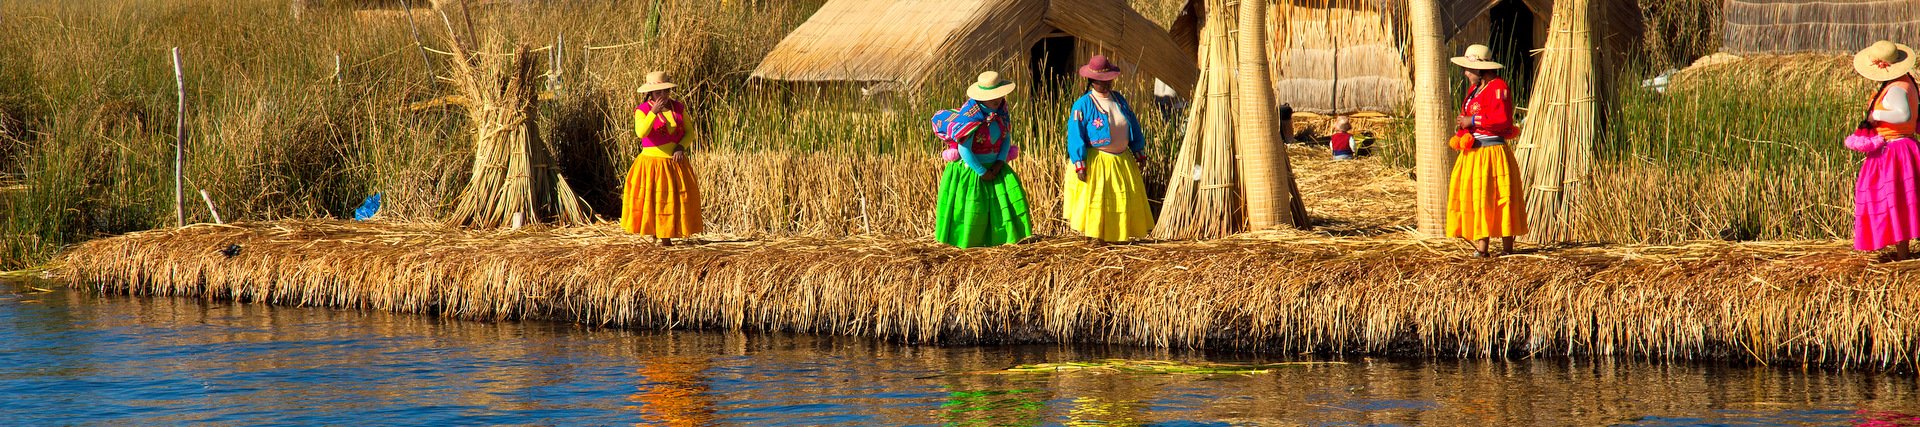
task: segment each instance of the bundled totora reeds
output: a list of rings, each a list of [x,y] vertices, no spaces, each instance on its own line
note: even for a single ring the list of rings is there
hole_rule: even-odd
[[[1525,130],[1516,142],[1516,154],[1526,187],[1525,199],[1531,233],[1526,238],[1538,242],[1569,241],[1577,225],[1574,214],[1581,185],[1590,169],[1594,142],[1598,136],[1600,120],[1596,89],[1598,73],[1594,59],[1596,53],[1590,26],[1595,11],[1588,0],[1568,0],[1556,3],[1546,48],[1541,51],[1541,62],[1530,102]]]
[[[1405,234],[1343,238],[1298,231],[1260,232],[1217,241],[1104,246],[1079,239],[1054,239],[987,249],[957,250],[927,240],[795,239],[721,241],[665,249],[607,226],[486,231],[421,224],[284,221],[150,231],[91,241],[65,254],[60,267],[74,285],[119,294],[189,296],[291,305],[433,313],[464,319],[549,319],[618,327],[770,329],[869,336],[924,343],[1085,342],[1297,352],[1441,354],[1477,357],[1524,357],[1577,354],[1674,359],[1710,358],[1839,366],[1911,367],[1920,351],[1920,294],[1909,289],[1920,263],[1875,264],[1840,241],[1764,243],[1703,242],[1672,246],[1566,247],[1491,260],[1467,259],[1454,241],[1424,240]]]

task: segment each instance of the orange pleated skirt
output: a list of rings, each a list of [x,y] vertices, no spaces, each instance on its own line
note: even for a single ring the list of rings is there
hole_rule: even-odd
[[[1516,160],[1504,144],[1473,149],[1459,156],[1454,165],[1450,182],[1446,229],[1448,237],[1457,237],[1471,240],[1517,236],[1528,233],[1525,193]]]
[[[681,238],[704,231],[700,207],[701,201],[697,182],[691,166],[668,157],[661,157],[643,154],[637,157],[626,178],[622,196],[621,227],[629,233],[647,234],[663,238]]]

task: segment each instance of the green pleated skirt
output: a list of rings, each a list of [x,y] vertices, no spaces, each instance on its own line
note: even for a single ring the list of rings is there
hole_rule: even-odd
[[[941,242],[961,248],[987,247],[1013,243],[1032,235],[1033,226],[1024,192],[1018,179],[1009,166],[991,179],[982,179],[962,161],[948,162],[942,177],[936,212],[935,239]]]

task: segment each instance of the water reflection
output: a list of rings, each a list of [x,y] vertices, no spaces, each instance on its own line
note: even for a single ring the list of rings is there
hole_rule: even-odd
[[[757,333],[622,331],[543,322],[476,323],[410,315],[171,299],[99,297],[65,291],[27,296],[18,288],[0,284],[0,389],[27,398],[0,405],[0,419],[11,425],[77,424],[364,424],[397,425],[495,424],[696,426],[701,425],[948,425],[963,426],[1100,425],[1695,425],[1700,424],[1915,425],[1920,398],[1912,373],[1841,372],[1701,363],[1549,359],[1500,362],[1352,358],[1347,365],[1304,366],[1251,377],[1105,374],[989,374],[1016,364],[1122,358],[1258,363],[1291,359],[1280,355],[1197,353],[1127,347],[1016,346],[964,347],[904,346],[857,338]]]
[[[629,401],[638,404],[632,408],[642,414],[643,422],[634,425],[685,426],[703,426],[712,424],[716,419],[715,403],[709,394],[709,380],[703,373],[712,366],[712,356],[698,355],[707,349],[687,348],[685,341],[669,335],[661,345],[655,347],[656,352],[640,359],[644,364],[635,371],[640,381],[635,393],[628,396]]]

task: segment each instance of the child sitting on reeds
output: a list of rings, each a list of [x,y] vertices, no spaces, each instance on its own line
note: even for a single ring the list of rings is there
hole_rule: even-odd
[[[1352,146],[1351,125],[1349,119],[1344,116],[1338,116],[1332,122],[1330,127],[1333,132],[1329,141],[1333,160],[1351,160],[1354,156],[1354,151]]]

